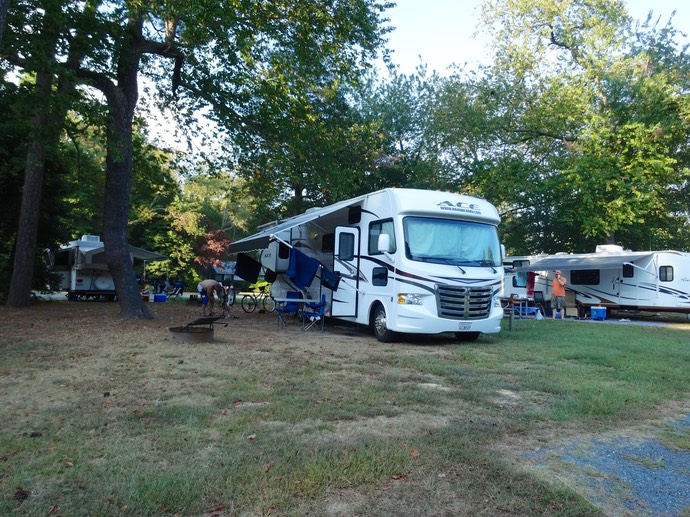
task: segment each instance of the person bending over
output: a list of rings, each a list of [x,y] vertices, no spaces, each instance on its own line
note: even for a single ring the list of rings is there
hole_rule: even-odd
[[[202,280],[197,286],[197,289],[202,298],[202,314],[205,315],[208,307],[208,313],[209,315],[213,314],[214,304],[217,296],[219,303],[222,298],[223,286],[220,282],[212,279]]]

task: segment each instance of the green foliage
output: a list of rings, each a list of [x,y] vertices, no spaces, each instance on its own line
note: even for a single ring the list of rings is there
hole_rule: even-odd
[[[30,135],[26,117],[29,111],[28,100],[24,86],[0,81],[0,110],[4,115],[0,123],[0,191],[2,198],[0,209],[0,298],[4,298],[8,291],[21,204],[27,153]],[[56,246],[68,235],[58,223],[70,209],[66,200],[69,190],[67,186],[68,164],[59,149],[52,148],[48,150],[48,172],[43,190],[45,202],[40,209],[36,246],[39,251],[36,257],[32,288],[44,290],[52,281],[48,272],[42,250]]]
[[[491,68],[491,83],[515,88],[519,95],[511,96],[507,88],[497,115],[510,114],[499,130],[507,144],[503,151],[520,156],[531,173],[519,184],[520,194],[533,201],[530,207],[507,197],[508,225],[522,228],[538,238],[514,247],[522,251],[588,251],[592,242],[615,238],[634,249],[646,247],[648,239],[638,237],[654,228],[666,226],[678,217],[678,212],[669,209],[688,180],[688,159],[675,152],[690,132],[686,117],[688,57],[675,51],[672,31],[634,33],[623,3],[616,1],[562,3],[546,0],[539,2],[486,2],[484,22],[499,27],[495,41],[496,64]],[[508,176],[511,171],[500,168],[499,176]],[[687,246],[687,237],[676,244]]]

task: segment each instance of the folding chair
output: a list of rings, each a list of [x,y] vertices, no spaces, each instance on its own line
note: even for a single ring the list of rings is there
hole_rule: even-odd
[[[302,309],[302,314],[303,330],[306,331],[313,327],[319,328],[323,333],[324,329],[325,315],[326,299],[326,295],[322,293],[321,301],[317,303],[305,303]]]
[[[277,315],[277,323],[279,327],[284,327],[286,324],[285,315],[296,314],[300,308],[299,303],[289,301],[285,302],[276,303],[275,311]],[[293,299],[297,300],[301,298],[301,293],[294,291],[288,291],[286,294],[286,298]]]
[[[543,291],[534,291],[534,306],[538,308],[541,312],[544,317],[551,314],[547,314],[547,304],[544,295]]]

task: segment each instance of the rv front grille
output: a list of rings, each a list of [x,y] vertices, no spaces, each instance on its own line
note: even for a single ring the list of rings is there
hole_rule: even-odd
[[[488,287],[479,288],[461,287],[456,287],[441,285],[436,286],[438,314],[441,318],[468,320],[476,320],[488,318],[490,313],[492,297],[492,290]]]

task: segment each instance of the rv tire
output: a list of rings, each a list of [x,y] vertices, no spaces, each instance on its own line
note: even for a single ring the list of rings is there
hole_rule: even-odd
[[[372,325],[376,339],[381,342],[391,342],[394,338],[394,332],[388,329],[386,324],[387,318],[385,309],[381,304],[377,304],[374,309],[372,315]]]
[[[458,341],[467,342],[472,342],[477,340],[480,334],[480,332],[455,332],[455,336]]]

